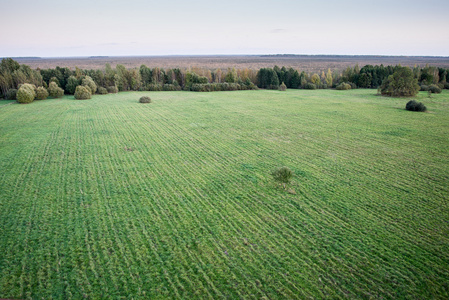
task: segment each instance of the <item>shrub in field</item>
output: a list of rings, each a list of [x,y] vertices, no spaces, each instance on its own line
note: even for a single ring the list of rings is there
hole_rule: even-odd
[[[283,81],[282,84],[279,86],[279,90],[282,91],[286,91],[287,89],[287,87]]]
[[[164,84],[163,87],[163,91],[180,91],[181,89],[182,88],[178,85],[172,84]]]
[[[17,100],[17,89],[9,89],[6,94],[5,97],[6,100]]]
[[[244,84],[241,85],[237,83],[228,83],[224,82],[226,83],[218,83],[196,84],[192,84],[190,88],[191,89],[186,89],[188,90],[196,92],[204,92],[223,91],[227,91],[246,90],[258,88],[254,85],[252,86],[248,86]]]
[[[154,83],[153,84],[149,84],[146,86],[146,90],[149,91],[161,91],[163,90],[163,86],[162,84]]]
[[[444,83],[444,89],[449,89],[449,82],[445,82],[447,83]]]
[[[274,180],[282,184],[284,187],[285,189],[285,185],[290,182],[291,176],[292,178],[293,173],[288,167],[284,166],[274,170],[271,174],[272,175]]]
[[[74,95],[75,99],[80,100],[91,99],[91,93],[89,88],[81,85],[76,87],[75,93]]]
[[[17,101],[20,103],[26,104],[27,103],[31,103],[35,98],[36,97],[35,86],[30,84],[22,84],[17,92],[16,98],[17,96]]]
[[[96,93],[97,89],[97,86],[93,80],[90,76],[86,76],[83,80],[82,78],[82,86],[88,87],[89,88],[92,95]]]
[[[107,89],[108,93],[118,93],[118,89],[117,86],[108,86]]]
[[[416,95],[420,89],[417,78],[414,77],[412,70],[408,67],[398,67],[394,73],[384,80],[381,86],[381,91],[382,95],[386,96],[399,97],[412,97]]]
[[[432,93],[441,93],[442,91],[440,87],[437,85],[434,84],[430,85],[428,90]]]
[[[108,94],[108,92],[106,88],[102,87],[98,87],[97,91],[99,95],[100,94],[101,95]]]
[[[429,90],[429,86],[424,84],[421,84],[420,87],[420,91],[428,91]]]
[[[52,81],[52,82],[49,83],[48,91],[50,96],[53,98],[60,98],[64,95],[64,91],[62,88],[58,87],[57,83],[56,83]]]
[[[316,90],[315,89],[317,88],[315,84],[311,83],[307,83],[304,87],[304,89]]]
[[[415,101],[416,100],[410,100],[406,105],[406,110],[412,111],[425,112],[427,110],[425,105],[423,105],[423,103]]]
[[[45,88],[41,86],[36,89],[36,100],[43,100],[48,98],[49,94],[46,88]]]
[[[146,96],[142,96],[139,100],[140,103],[151,103],[151,101],[150,97]]]
[[[347,83],[343,82],[338,85],[336,87],[337,90],[349,90],[351,89],[351,85]]]

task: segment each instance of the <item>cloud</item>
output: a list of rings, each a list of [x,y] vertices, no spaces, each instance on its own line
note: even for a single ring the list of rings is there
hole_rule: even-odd
[[[99,44],[99,46],[117,46],[122,44],[120,43],[101,43],[103,44]]]
[[[284,33],[288,32],[288,30],[280,28],[276,29],[271,30],[271,33],[275,34]]]

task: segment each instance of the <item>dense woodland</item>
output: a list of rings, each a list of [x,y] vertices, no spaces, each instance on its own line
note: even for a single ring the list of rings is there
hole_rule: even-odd
[[[97,93],[102,94],[124,91],[175,91],[179,90],[194,91],[221,91],[254,89],[258,88],[267,89],[279,89],[280,86],[293,89],[321,89],[334,88],[338,89],[377,88],[401,66],[366,65],[361,68],[357,65],[353,67],[348,67],[342,72],[337,72],[330,69],[315,73],[307,73],[303,71],[285,67],[263,68],[257,70],[245,68],[241,69],[229,68],[224,70],[218,69],[213,70],[198,67],[185,69],[175,68],[152,68],[142,65],[138,68],[127,69],[122,65],[118,65],[113,69],[108,63],[103,70],[85,70],[77,68],[59,67],[52,69],[32,69],[28,66],[17,62],[10,58],[5,58],[0,65],[0,98],[15,99],[17,91],[22,84],[29,83],[37,89],[42,87],[48,90],[50,97],[60,97],[62,88],[64,94],[74,95],[78,86],[90,87],[91,94]],[[447,76],[449,69],[432,66],[419,67],[415,66],[411,70],[421,89],[433,92],[439,92],[444,88],[448,89]]]

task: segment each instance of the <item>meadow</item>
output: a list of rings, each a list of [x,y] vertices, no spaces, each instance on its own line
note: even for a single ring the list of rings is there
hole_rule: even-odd
[[[90,100],[76,100],[71,96],[21,105],[11,101],[0,101],[0,298],[43,299],[153,298],[216,299],[392,298],[449,299],[449,94],[447,90],[428,98],[424,91],[416,97],[428,107],[426,114],[404,110],[407,99],[379,97],[374,90],[357,89],[348,91],[322,90],[288,90],[284,92],[269,90],[199,93],[189,92],[129,92],[95,96]],[[274,182],[270,174],[273,168],[287,166],[295,172],[292,181],[285,190]],[[154,103],[140,105],[138,98],[148,94]]]

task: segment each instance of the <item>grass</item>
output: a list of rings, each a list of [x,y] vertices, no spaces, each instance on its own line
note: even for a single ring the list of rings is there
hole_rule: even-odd
[[[429,113],[408,112],[404,108],[408,99],[381,98],[372,90],[332,91],[289,90],[285,92],[257,91],[202,93],[181,92],[125,93],[95,97],[91,100],[77,101],[71,97],[33,102],[27,105],[0,102],[0,298],[202,298],[420,298],[449,298],[449,128],[449,93],[445,91],[429,100],[423,92],[416,98],[427,106]],[[294,171],[289,191],[278,187],[271,177],[272,169],[285,165]],[[137,100],[144,95],[152,96],[153,104],[139,104]]]

